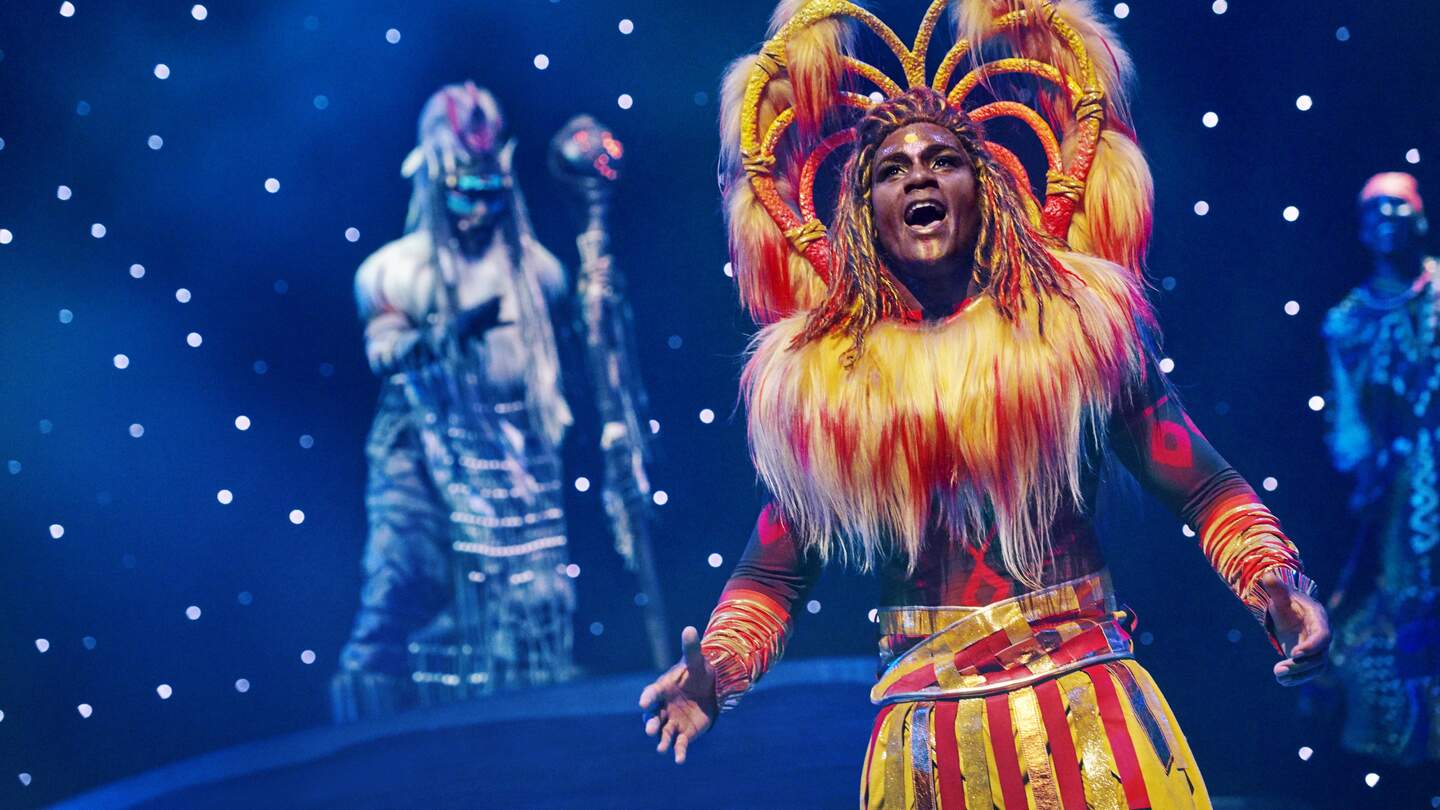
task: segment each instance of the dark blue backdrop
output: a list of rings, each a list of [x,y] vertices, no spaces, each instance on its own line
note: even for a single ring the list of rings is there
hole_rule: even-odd
[[[191,754],[326,721],[324,689],[354,611],[364,533],[362,448],[377,386],[365,365],[349,285],[358,262],[401,231],[408,188],[398,173],[421,101],[440,84],[471,78],[495,90],[519,137],[518,167],[541,239],[572,266],[574,222],[544,170],[544,142],[570,115],[588,110],[611,124],[628,147],[629,171],[617,198],[616,252],[629,278],[662,451],[654,477],[670,496],[657,537],[674,626],[702,622],[758,507],[734,396],[747,323],[734,304],[714,181],[716,84],[727,61],[758,43],[771,3],[579,2],[309,2],[211,3],[202,22],[185,1],[80,5],[67,17],[51,1],[0,6],[0,380],[0,526],[0,806],[44,801]],[[1279,487],[1267,496],[1323,583],[1333,580],[1351,532],[1342,479],[1330,471],[1308,399],[1326,386],[1317,329],[1324,310],[1365,272],[1353,234],[1353,194],[1373,171],[1409,169],[1440,199],[1440,103],[1439,16],[1430,2],[1236,3],[1217,15],[1208,0],[1137,0],[1116,24],[1139,65],[1136,119],[1157,180],[1156,238],[1151,261],[1175,379],[1202,429],[1254,483],[1273,475]],[[1140,653],[1172,699],[1216,793],[1296,792],[1322,808],[1333,784],[1355,786],[1369,765],[1341,754],[1270,677],[1270,649],[1170,516],[1136,496],[1110,512],[1108,550],[1120,586],[1150,634]],[[593,491],[572,494],[573,557],[581,565],[578,657],[591,673],[639,670],[647,661],[632,581],[610,551]],[[869,654],[873,583],[832,571],[816,592],[820,613],[804,617],[789,655]],[[573,476],[599,477],[584,413],[569,450]],[[919,3],[873,3],[901,31],[913,30]],[[1397,775],[1380,790],[1418,790],[1410,775]],[[1318,752],[1308,764],[1294,754],[1304,744]]]

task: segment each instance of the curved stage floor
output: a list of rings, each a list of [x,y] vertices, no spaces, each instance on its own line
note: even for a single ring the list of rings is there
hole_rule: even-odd
[[[654,741],[644,736],[636,701],[650,674],[604,678],[547,689],[499,694],[485,700],[418,711],[384,721],[315,729],[212,753],[132,777],[62,803],[61,808],[125,807],[168,808],[338,807],[353,808],[437,807],[586,808],[675,808],[675,796],[710,797],[686,806],[726,808],[789,807],[854,807],[860,768],[873,714],[867,692],[874,679],[874,658],[789,661],[770,674],[740,710],[744,722],[721,722],[692,751],[688,763],[680,767],[654,753]]]
[[[860,770],[873,716],[867,693],[874,680],[873,658],[792,660],[776,668],[745,702],[735,722],[723,721],[692,750],[688,764],[678,767],[653,752],[654,742],[643,735],[636,701],[650,674],[610,677],[547,689],[500,694],[481,701],[414,712],[389,720],[315,729],[208,754],[136,776],[66,801],[57,807],[232,808],[282,807],[407,808],[568,808],[644,810],[648,808],[854,808]],[[1215,808],[1301,810],[1294,804],[1216,799]]]

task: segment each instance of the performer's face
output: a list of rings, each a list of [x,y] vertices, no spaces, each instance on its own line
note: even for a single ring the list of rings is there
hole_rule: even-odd
[[[445,199],[447,213],[454,228],[463,235],[475,236],[491,231],[508,208],[508,189],[506,177],[497,173],[462,173],[445,178]]]
[[[880,144],[873,159],[871,201],[880,244],[895,271],[923,279],[954,271],[957,259],[968,263],[973,254],[979,221],[976,180],[970,161],[953,132],[933,123],[915,123],[894,131]]]
[[[1363,244],[1373,253],[1379,256],[1393,256],[1411,253],[1420,247],[1419,242],[1424,230],[1422,214],[1414,209],[1411,203],[1401,198],[1388,196],[1377,196],[1364,201],[1360,211],[1360,237]]]

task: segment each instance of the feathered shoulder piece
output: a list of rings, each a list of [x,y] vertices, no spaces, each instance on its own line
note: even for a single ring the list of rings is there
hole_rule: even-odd
[[[741,382],[748,406],[749,443],[756,468],[799,540],[826,558],[839,557],[867,568],[879,555],[894,554],[914,563],[934,520],[951,540],[980,543],[993,526],[1009,569],[1023,579],[1038,579],[1050,525],[1063,503],[1079,503],[1082,439],[1101,433],[1112,407],[1142,380],[1149,306],[1136,277],[1114,263],[1064,251],[1055,256],[1074,277],[1074,306],[1047,306],[1043,324],[1034,308],[1009,321],[988,297],[980,295],[947,320],[930,325],[883,320],[872,329],[866,350],[849,370],[839,360],[848,347],[842,335],[794,345],[804,326],[805,314],[792,315],[765,328],[756,336]]]
[[[988,146],[1032,204],[1036,224],[1078,252],[1106,259],[1139,274],[1151,228],[1152,185],[1148,167],[1134,140],[1124,96],[1131,61],[1087,0],[933,0],[909,46],[874,14],[851,0],[782,0],[775,10],[764,46],[732,64],[723,82],[721,114],[721,172],[733,266],[742,302],[758,323],[768,323],[821,303],[833,257],[815,197],[815,177],[853,138],[852,122],[875,101],[900,95],[908,88],[929,86],[979,122],[1006,116],[1023,122],[1034,134],[1047,161],[1044,188],[1033,189],[1027,172],[1011,150],[992,140]],[[870,32],[898,59],[904,76],[894,77],[857,57],[856,34]],[[1034,106],[1001,97],[999,78],[1023,73],[1038,80],[1040,90],[1026,94]],[[932,75],[927,75],[931,44],[948,5],[956,34]]]

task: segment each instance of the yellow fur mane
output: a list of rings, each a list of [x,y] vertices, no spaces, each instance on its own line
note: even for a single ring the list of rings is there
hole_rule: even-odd
[[[1144,349],[1138,324],[1148,320],[1148,305],[1133,273],[1107,261],[1075,253],[1055,253],[1071,274],[1077,308],[1059,299],[1047,302],[1042,330],[1033,304],[1010,323],[982,295],[946,321],[920,326],[885,320],[872,329],[863,355],[850,371],[840,362],[849,342],[833,336],[791,348],[804,326],[804,314],[793,315],[764,328],[755,338],[741,384],[749,406],[748,435],[755,466],[799,540],[827,559],[836,555],[868,569],[880,555],[899,553],[913,565],[928,538],[980,543],[993,525],[1010,573],[1033,586],[1046,559],[1049,527],[1062,503],[1079,500],[1082,443],[1087,433],[1102,430],[1113,403],[1142,374]]]

